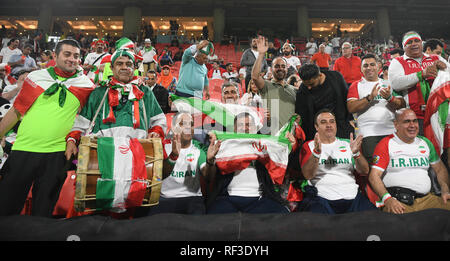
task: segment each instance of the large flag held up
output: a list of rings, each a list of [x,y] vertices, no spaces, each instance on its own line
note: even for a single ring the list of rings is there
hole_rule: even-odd
[[[447,119],[449,112],[450,84],[450,72],[447,70],[440,70],[430,90],[430,93],[428,97],[425,113],[424,126],[424,134],[433,144],[440,156],[443,153],[444,141],[447,125]]]

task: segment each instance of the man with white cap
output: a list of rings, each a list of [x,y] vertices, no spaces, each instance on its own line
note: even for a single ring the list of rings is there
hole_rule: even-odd
[[[140,50],[139,55],[143,57],[143,66],[144,70],[143,75],[145,75],[149,71],[156,71],[157,55],[157,51],[151,44],[151,40],[147,37],[144,41],[144,46],[142,50]]]
[[[416,31],[410,31],[404,34],[402,44],[405,52],[404,55],[393,59],[389,67],[388,73],[392,88],[403,95],[405,99],[407,107],[410,107],[416,114],[419,121],[419,135],[423,135],[423,124],[425,112],[425,106],[429,90],[437,74],[437,70],[444,70],[450,68],[450,65],[441,57],[437,55],[429,55],[424,53],[421,36]],[[429,87],[425,87],[428,83]]]

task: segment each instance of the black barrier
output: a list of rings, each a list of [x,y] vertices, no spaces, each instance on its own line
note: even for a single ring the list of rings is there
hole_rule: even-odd
[[[68,219],[55,219],[27,216],[18,216],[0,217],[0,240],[5,241],[174,241],[324,241],[417,241],[450,241],[450,211],[437,209],[431,209],[423,211],[400,215],[385,213],[378,211],[373,211],[335,215],[325,215],[309,213],[269,214],[239,214],[193,216],[174,214],[162,214],[129,220],[116,220],[110,217],[97,215],[93,216],[85,216]]]

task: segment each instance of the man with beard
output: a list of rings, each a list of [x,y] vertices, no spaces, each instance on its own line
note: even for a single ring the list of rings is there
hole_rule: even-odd
[[[92,81],[97,82],[99,82],[94,79],[102,79],[101,71],[96,74],[96,72],[100,69],[100,65],[103,57],[105,57],[108,53],[104,51],[106,44],[103,40],[98,40],[93,43],[93,44],[95,48],[95,52],[89,53],[84,60],[83,69],[89,72],[88,73],[87,75]]]
[[[271,127],[270,129],[273,136],[281,127],[288,122],[292,115],[295,114],[296,90],[293,86],[287,84],[285,80],[287,74],[288,64],[284,58],[280,57],[275,58],[272,63],[272,71],[273,77],[271,81],[264,80],[260,73],[261,69],[261,66],[264,56],[268,49],[268,43],[266,38],[260,35],[256,41],[257,46],[257,50],[259,54],[252,69],[252,79],[259,90],[264,106],[270,112],[271,120],[270,118]]]
[[[259,56],[259,52],[257,50],[257,46],[256,42],[258,38],[259,37],[253,37],[251,41],[251,48],[245,50],[242,56],[240,61],[240,65],[246,67],[245,86],[248,86],[249,82],[250,81],[252,77],[251,72],[252,74],[252,68],[254,65],[256,60]],[[268,66],[267,62],[265,58],[265,53],[262,53],[262,57],[260,61],[259,67],[261,71],[260,72],[265,71],[263,72],[267,71]]]
[[[288,75],[286,76],[289,76],[294,73],[297,73],[301,66],[301,64],[300,59],[296,56],[292,55],[292,54],[294,50],[294,46],[288,42],[287,42],[282,46],[283,56],[286,60],[288,64]]]

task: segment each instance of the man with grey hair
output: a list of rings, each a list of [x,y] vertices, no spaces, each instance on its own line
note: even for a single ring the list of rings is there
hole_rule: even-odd
[[[237,85],[233,83],[229,82],[225,82],[222,86],[222,102],[226,104],[238,104],[239,100],[239,89]]]
[[[359,57],[352,55],[352,44],[348,42],[344,42],[342,45],[342,56],[337,59],[334,64],[333,70],[341,73],[345,80],[349,88],[353,82],[358,81],[362,78],[361,67],[361,60]]]

